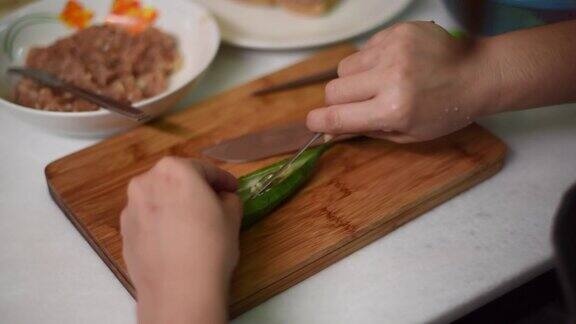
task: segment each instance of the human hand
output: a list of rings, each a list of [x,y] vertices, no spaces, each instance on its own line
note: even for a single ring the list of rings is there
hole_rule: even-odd
[[[468,125],[499,97],[498,91],[493,91],[493,85],[498,77],[498,68],[480,50],[468,51],[462,42],[453,37],[445,30],[432,22],[409,22],[395,25],[377,34],[358,52],[343,60],[338,69],[339,78],[330,82],[326,88],[326,107],[312,111],[308,114],[307,124],[311,131],[333,134],[351,134],[360,133],[401,143],[430,140],[450,133]],[[480,41],[474,49],[483,48]]]
[[[237,186],[236,180],[232,175],[209,164],[178,158],[170,157],[163,159],[148,172],[133,179],[128,186],[128,203],[121,216],[121,228],[123,240],[123,252],[129,275],[136,289],[138,297],[138,312],[141,323],[179,323],[194,319],[200,323],[226,322],[226,301],[228,282],[238,258],[238,238],[242,212],[240,200],[234,192]]]

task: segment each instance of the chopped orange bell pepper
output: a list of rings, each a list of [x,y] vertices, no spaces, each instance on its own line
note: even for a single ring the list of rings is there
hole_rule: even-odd
[[[140,32],[144,30],[154,23],[158,16],[158,12],[155,8],[148,6],[143,6],[139,0],[114,0],[110,14],[106,20],[109,23],[121,25],[125,27],[132,32]]]
[[[76,0],[69,0],[66,4],[63,10],[60,15],[60,19],[67,25],[73,28],[82,29],[89,25],[94,15],[93,12],[85,8]]]
[[[130,13],[131,12],[136,12],[141,8],[141,4],[139,0],[117,0],[113,2],[113,3],[111,11],[112,14],[121,15],[125,15]]]

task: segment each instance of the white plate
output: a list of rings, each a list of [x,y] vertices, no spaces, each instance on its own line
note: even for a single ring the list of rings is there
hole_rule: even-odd
[[[410,4],[413,0],[343,0],[330,12],[324,16],[318,17],[309,17],[286,11],[280,8],[244,4],[234,0],[193,0],[203,4],[210,9],[217,18],[220,26],[223,40],[231,44],[243,47],[262,49],[289,49],[319,46],[344,40],[361,34],[371,30],[390,20],[401,12]]]

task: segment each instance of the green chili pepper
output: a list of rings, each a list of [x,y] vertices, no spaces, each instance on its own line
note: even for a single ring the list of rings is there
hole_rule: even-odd
[[[245,229],[257,222],[270,213],[277,207],[296,193],[306,182],[312,175],[316,163],[322,154],[323,154],[330,145],[323,145],[309,149],[285,171],[283,176],[266,191],[257,196],[253,197],[261,180],[279,170],[286,161],[281,161],[243,176],[239,178],[239,186],[238,193],[243,203],[244,209],[244,214],[241,228]],[[455,30],[450,33],[456,38],[463,38],[467,36],[464,32]]]
[[[242,224],[242,228],[245,229],[256,223],[286,200],[295,194],[312,175],[316,162],[329,146],[327,144],[306,150],[283,174],[269,189],[254,197],[253,196],[261,179],[265,178],[281,168],[286,161],[281,161],[243,176],[239,178],[239,186],[238,193],[243,203],[244,213]]]
[[[449,32],[454,38],[459,39],[463,39],[467,37],[468,37],[467,33],[463,31],[459,30],[453,30]]]

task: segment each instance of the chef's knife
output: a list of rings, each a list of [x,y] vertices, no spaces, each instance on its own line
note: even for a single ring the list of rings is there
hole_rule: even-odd
[[[202,153],[209,157],[226,162],[239,163],[263,159],[277,155],[290,153],[298,151],[302,147],[311,139],[314,133],[308,130],[303,122],[297,122],[249,134],[232,139],[224,141],[214,146],[203,149]],[[340,141],[354,137],[351,135],[343,135],[335,138],[331,141]],[[316,146],[324,143],[324,139],[319,137],[311,146]]]

